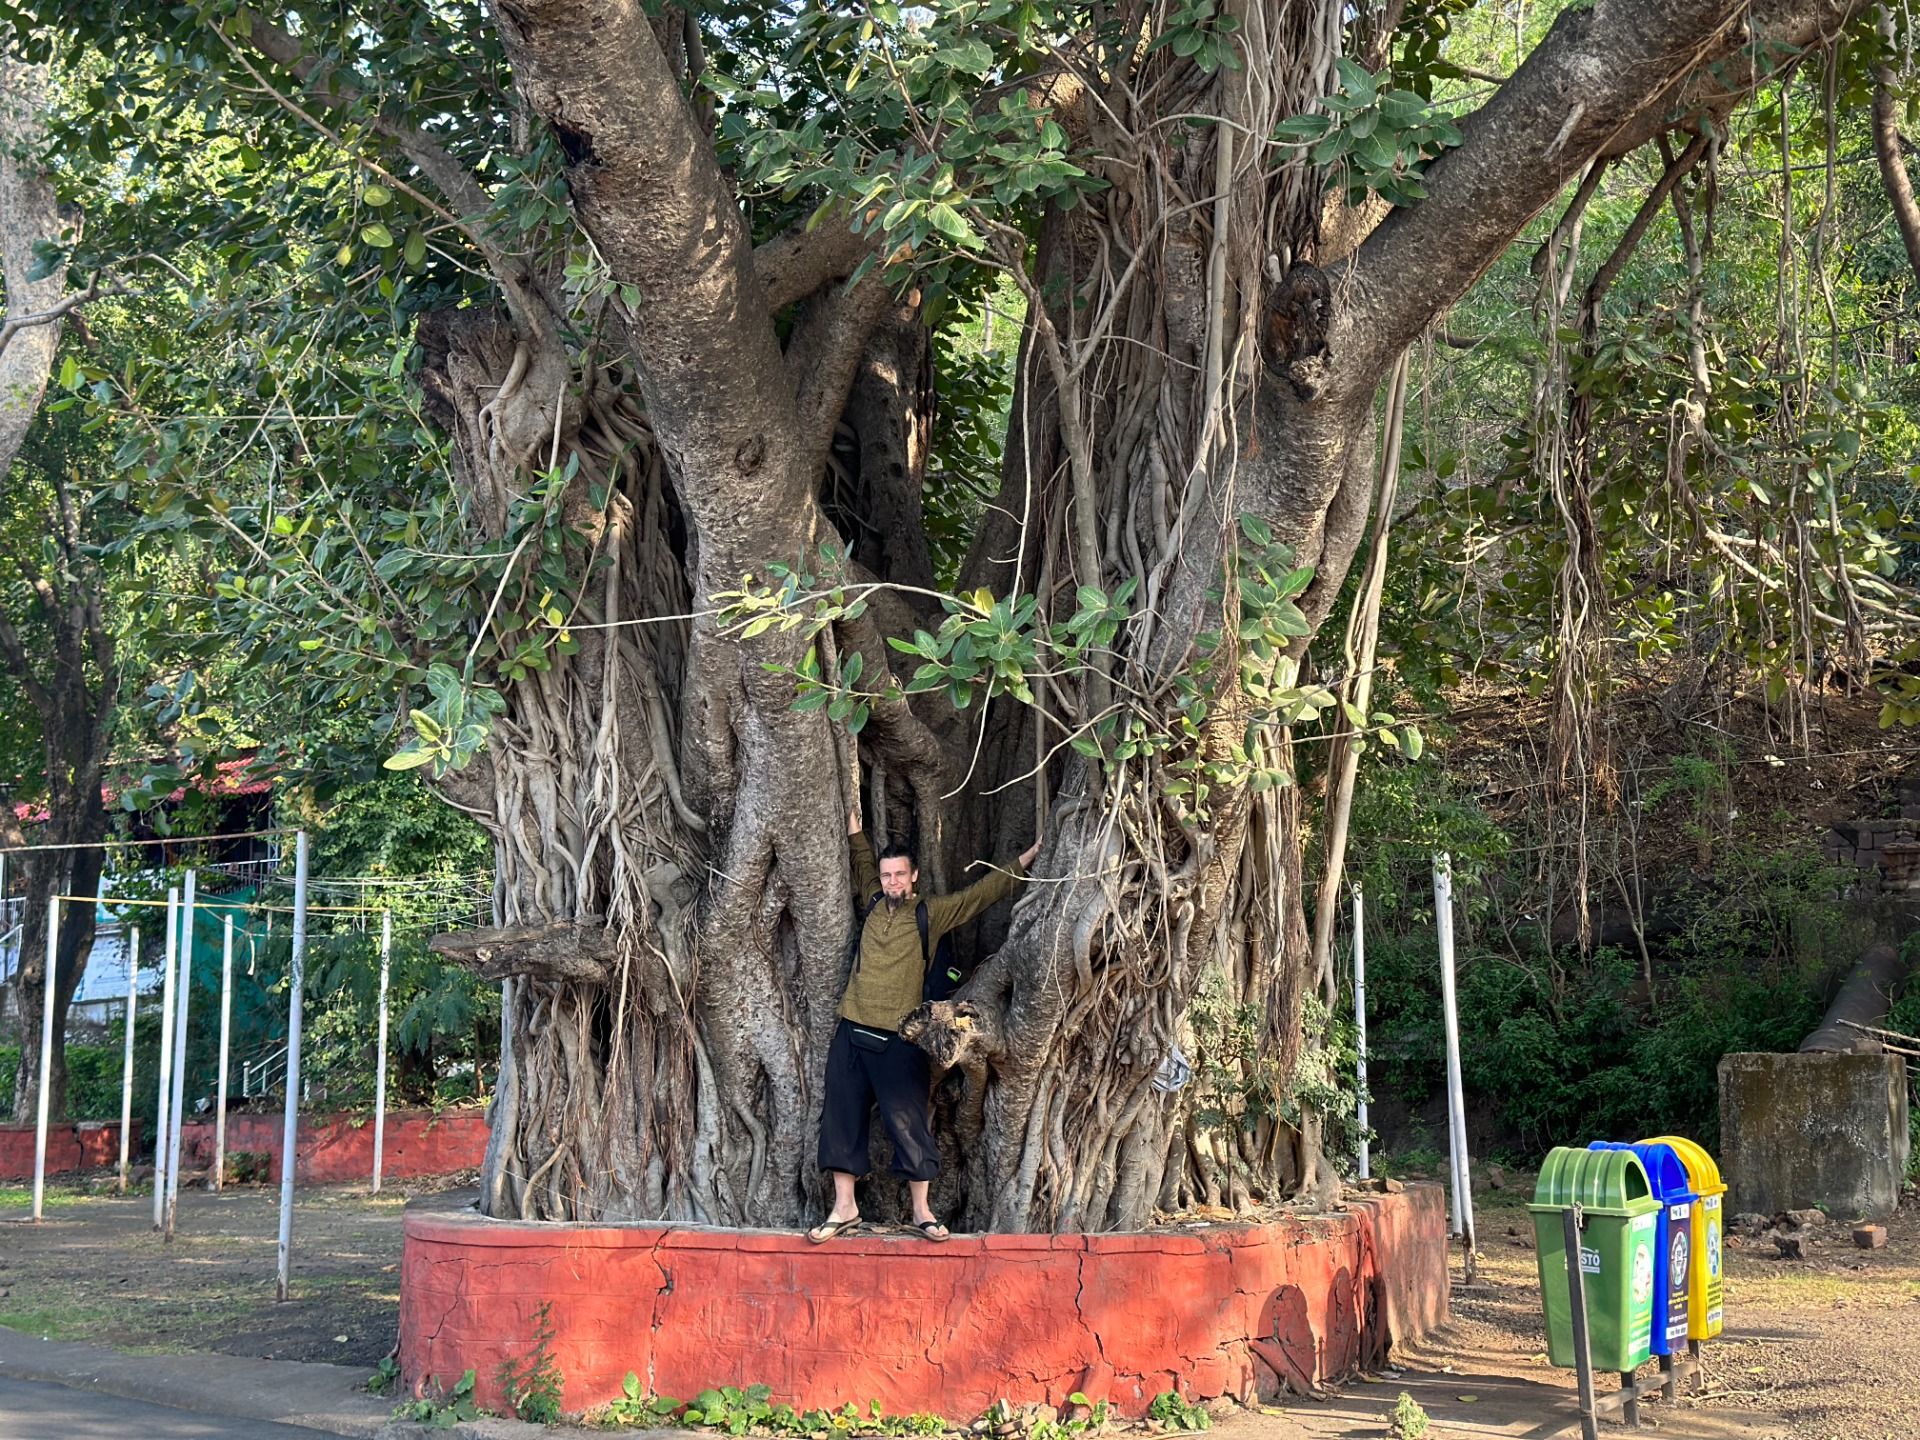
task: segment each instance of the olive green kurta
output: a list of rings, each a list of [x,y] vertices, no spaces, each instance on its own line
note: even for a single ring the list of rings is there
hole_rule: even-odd
[[[918,894],[897,905],[874,904],[861,935],[856,959],[839,1014],[857,1024],[883,1030],[897,1030],[904,1018],[922,1002],[925,966],[916,917]],[[1028,873],[1017,861],[1009,870],[995,870],[965,890],[949,895],[925,897],[929,926],[926,954],[934,953],[942,936],[1015,891]],[[849,836],[856,906],[861,913],[881,893],[876,858],[865,832]]]

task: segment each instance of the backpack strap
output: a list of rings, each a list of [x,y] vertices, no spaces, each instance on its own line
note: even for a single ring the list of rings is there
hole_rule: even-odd
[[[877,893],[870,898],[860,916],[851,945],[851,960],[853,972],[859,971],[864,931],[867,922],[884,897]],[[922,929],[923,951],[925,944],[924,904],[922,910]]]

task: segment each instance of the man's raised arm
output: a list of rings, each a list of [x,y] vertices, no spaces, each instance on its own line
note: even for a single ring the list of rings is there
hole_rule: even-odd
[[[1015,892],[1028,875],[1028,867],[1037,854],[1041,842],[1037,840],[1017,860],[1011,870],[993,869],[979,881],[959,892],[930,898],[928,902],[930,927],[942,931],[952,930],[978,915],[998,901]]]
[[[870,841],[863,831],[859,809],[856,804],[850,811],[848,821],[849,846],[856,910],[863,911],[869,902],[881,889],[875,856]]]

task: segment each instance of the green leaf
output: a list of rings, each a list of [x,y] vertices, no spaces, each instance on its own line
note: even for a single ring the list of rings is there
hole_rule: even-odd
[[[1377,93],[1377,83],[1374,76],[1356,62],[1344,56],[1335,61],[1343,92],[1359,105],[1366,106],[1374,103]]]
[[[361,199],[368,205],[376,208],[385,206],[393,200],[392,191],[382,184],[370,183],[362,189]]]
[[[1299,143],[1320,138],[1326,134],[1332,125],[1328,116],[1317,114],[1303,114],[1286,119],[1274,128],[1274,139],[1281,143]]]
[[[385,759],[383,763],[385,769],[395,771],[405,771],[430,763],[435,757],[434,752],[423,750],[403,750]]]
[[[935,61],[976,76],[985,76],[993,68],[994,58],[992,50],[983,41],[967,38],[940,47],[933,52]]]
[[[964,217],[947,202],[936,202],[929,209],[929,216],[936,230],[968,248],[983,248],[984,242]]]
[[[359,232],[361,240],[371,247],[378,249],[391,248],[395,242],[391,231],[384,225],[376,222],[363,226]]]
[[[1275,591],[1280,599],[1288,599],[1303,592],[1311,583],[1314,573],[1313,567],[1300,567],[1289,572],[1280,580]]]

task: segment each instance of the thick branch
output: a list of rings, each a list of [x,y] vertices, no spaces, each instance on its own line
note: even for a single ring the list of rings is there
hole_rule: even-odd
[[[614,937],[603,925],[563,923],[531,925],[450,933],[433,937],[428,948],[436,954],[493,982],[512,976],[530,976],[551,980],[601,984],[608,982],[618,952]]]
[[[853,234],[841,219],[830,219],[811,232],[798,225],[754,248],[752,259],[770,308],[777,311],[806,297],[827,283],[849,276],[871,249],[871,237]]]
[[[1859,0],[1778,0],[1770,5],[1730,0],[1596,0],[1590,8],[1566,10],[1509,82],[1465,123],[1465,143],[1432,163],[1425,178],[1431,197],[1417,206],[1396,210],[1363,245],[1354,264],[1353,299],[1340,316],[1342,383],[1370,392],[1388,363],[1446,307],[1460,297],[1574,174],[1600,153],[1615,153],[1624,136],[1650,137],[1672,123],[1665,111],[1690,75],[1749,41],[1746,16],[1771,45],[1805,46],[1826,36],[1856,8]]]
[[[791,337],[786,354],[787,371],[794,388],[801,435],[808,453],[814,457],[810,468],[817,469],[824,460],[868,341],[893,302],[887,286],[877,274],[869,274],[853,289],[819,296]]]
[[[1748,40],[1712,64],[1694,69],[1648,106],[1605,145],[1603,153],[1612,158],[1624,156],[1672,128],[1717,129],[1724,135],[1727,116],[1758,89],[1796,64],[1803,52],[1833,42],[1853,17],[1865,9],[1864,0],[1752,0],[1748,4],[1729,7],[1740,12],[1749,33]]]
[[[798,422],[765,292],[756,276],[745,222],[708,141],[691,113],[639,0],[501,0],[494,10],[519,89],[560,141],[577,216],[607,261],[614,278],[640,292],[627,328],[653,431],[684,477],[687,505],[702,535],[702,565],[724,553],[758,560],[803,542],[815,475],[800,464]]]

